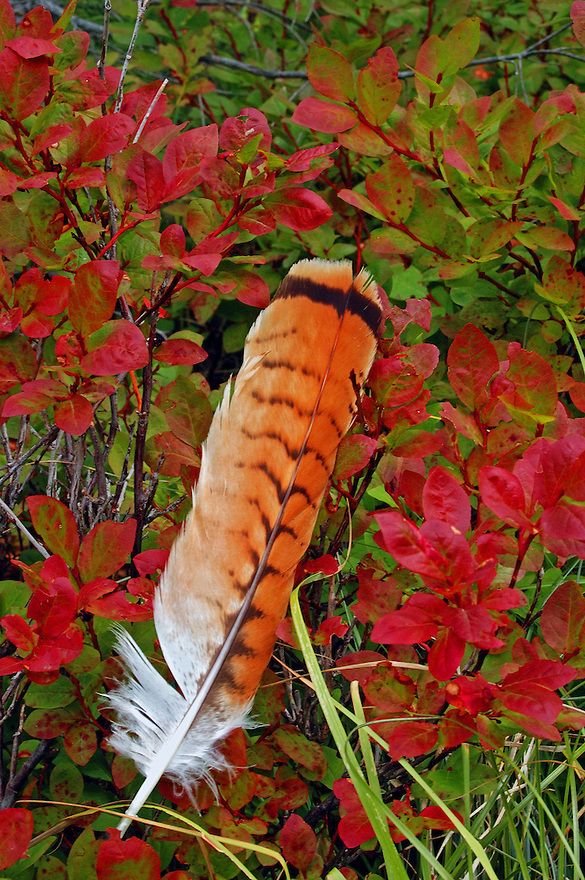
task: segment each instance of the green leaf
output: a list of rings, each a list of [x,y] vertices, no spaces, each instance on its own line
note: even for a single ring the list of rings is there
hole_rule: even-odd
[[[96,839],[94,832],[90,829],[85,829],[76,839],[72,844],[67,861],[67,872],[68,880],[97,880],[96,867],[96,863],[99,843]]]
[[[68,761],[59,761],[55,765],[51,773],[49,781],[49,787],[52,798],[57,801],[66,801],[75,803],[81,800],[84,788],[84,780],[82,774],[75,765]]]
[[[66,707],[76,700],[77,696],[73,683],[66,676],[61,676],[56,681],[49,684],[41,684],[31,683],[25,695],[25,703],[32,708],[47,709]]]
[[[479,48],[480,32],[480,18],[470,18],[463,20],[457,24],[444,39],[444,57],[446,62],[443,68],[444,75],[450,75],[467,66],[474,58]]]
[[[324,96],[337,101],[342,102],[353,99],[355,92],[353,70],[351,65],[342,54],[328,47],[312,43],[307,56],[307,72],[310,83],[317,92]]]

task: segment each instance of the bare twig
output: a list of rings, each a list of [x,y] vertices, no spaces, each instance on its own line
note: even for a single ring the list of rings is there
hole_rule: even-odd
[[[297,79],[308,80],[307,74],[303,71],[291,71],[275,69],[274,70],[261,68],[257,66],[238,61],[228,57],[220,56],[213,54],[208,54],[200,57],[200,61],[211,66],[217,66],[229,68],[252,74],[258,76],[269,79]]]
[[[112,8],[111,4],[111,0],[104,0],[103,30],[100,57],[97,64],[101,80],[105,77],[105,63],[109,39],[110,16]]]
[[[147,10],[150,4],[150,0],[137,0],[137,12],[133,30],[129,45],[123,62],[119,81],[114,109],[115,113],[119,112],[123,101],[124,89],[124,83],[133,54],[141,25]]]
[[[34,769],[50,752],[51,744],[49,740],[44,740],[39,745],[25,762],[22,767],[7,783],[3,798],[0,804],[0,808],[4,809],[10,807],[15,801],[18,794],[26,783],[30,774]]]
[[[169,81],[168,78],[164,78],[144,115],[137,131],[133,139],[133,144],[137,143],[160,97]]]
[[[141,549],[142,534],[148,503],[144,485],[144,460],[147,430],[150,413],[150,404],[153,384],[152,365],[152,354],[154,346],[158,316],[155,312],[150,318],[150,329],[148,341],[149,361],[143,371],[143,384],[142,405],[138,415],[138,424],[136,434],[134,465],[134,511],[137,522],[136,536],[133,554],[139,553]]]
[[[10,519],[19,530],[38,551],[44,558],[48,558],[50,554],[44,547],[30,532],[24,525],[19,518],[4,501],[0,497],[0,507],[4,512],[6,516]]]

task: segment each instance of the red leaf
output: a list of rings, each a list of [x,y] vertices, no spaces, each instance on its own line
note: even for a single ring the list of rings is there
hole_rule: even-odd
[[[402,607],[383,616],[375,623],[372,632],[372,640],[384,644],[407,644],[423,643],[436,634],[447,607],[443,601],[437,597],[421,593],[414,593],[405,603]]]
[[[468,495],[459,483],[446,468],[436,466],[432,468],[429,473],[423,489],[423,507],[425,518],[430,519],[436,519],[446,522],[464,534],[470,529],[471,508]]]
[[[585,559],[585,507],[573,505],[562,502],[554,507],[544,511],[539,523],[539,527],[544,545],[552,552],[563,559],[572,556]]]
[[[313,160],[329,155],[339,148],[335,142],[329,144],[323,144],[315,147],[303,149],[295,152],[288,157],[286,161],[286,169],[291,172],[300,172],[309,170],[312,166]]]
[[[550,196],[546,196],[549,200],[557,209],[564,220],[574,221],[579,222],[581,217],[580,212],[574,207],[569,205],[560,199]]]
[[[0,314],[0,335],[10,334],[17,329],[23,317],[23,313],[21,308],[17,307],[9,310],[3,310]]]
[[[19,36],[8,41],[4,44],[12,49],[17,55],[24,59],[38,58],[44,55],[53,55],[62,51],[50,40],[29,36]]]
[[[93,408],[89,401],[83,396],[79,394],[72,393],[66,400],[56,405],[54,415],[55,423],[58,427],[70,434],[78,436],[84,434],[92,423],[93,419]]]
[[[302,100],[293,113],[292,121],[299,125],[324,133],[336,133],[345,131],[353,127],[358,122],[355,114],[350,108],[312,97],[308,97]]]
[[[118,830],[109,830],[110,839],[101,843],[97,854],[96,869],[98,880],[160,880],[160,859],[156,851],[147,843],[137,838],[121,840]]]
[[[112,620],[135,621],[150,620],[153,614],[152,601],[141,603],[135,603],[131,601],[128,592],[121,590],[115,581],[103,578],[99,578],[83,586],[80,591],[80,600],[83,604],[85,609],[95,615]],[[132,579],[128,583],[129,587],[132,580],[136,581],[137,579]],[[153,583],[148,582],[151,588]]]
[[[108,322],[99,330],[93,333],[88,342],[89,353],[82,359],[82,366],[88,373],[98,376],[105,376],[114,375],[141,368],[147,364],[149,359],[148,350],[144,336],[136,325],[127,320],[113,320]]]
[[[55,380],[45,380],[41,379],[23,383],[21,391],[13,395],[5,401],[2,412],[4,419],[13,416],[30,414],[41,411],[61,399],[67,393],[65,387]]]
[[[359,568],[357,572],[358,578],[357,602],[352,606],[352,611],[361,623],[374,623],[384,614],[396,610],[400,604],[402,596],[402,589],[391,579],[382,580],[375,577],[371,571]]]
[[[197,269],[204,275],[211,275],[215,270],[221,261],[222,255],[218,252],[200,253],[194,252],[182,258],[182,262],[186,265],[192,268]]]
[[[37,622],[37,629],[44,639],[52,639],[62,636],[75,618],[77,610],[77,595],[69,579],[64,577],[57,577],[50,581],[46,581],[36,588],[29,603],[28,610],[29,616]]]
[[[59,142],[69,135],[74,130],[70,124],[56,124],[49,127],[37,136],[34,140],[31,152],[34,155],[50,147],[56,146]]]
[[[449,380],[453,389],[462,402],[472,410],[476,410],[487,401],[489,382],[499,369],[499,362],[496,349],[484,334],[472,325],[468,323],[455,337],[449,350],[447,358]]]
[[[488,508],[506,523],[523,528],[530,528],[531,524],[525,512],[526,506],[526,500],[522,484],[516,475],[500,467],[487,466],[480,469],[478,479],[481,498]]]
[[[115,307],[118,290],[121,278],[120,268],[118,261],[102,260],[96,260],[84,264],[78,269],[75,278],[75,282],[69,296],[69,316],[74,328],[80,332],[83,336],[87,336],[102,327],[111,317]]]
[[[69,566],[74,566],[76,561],[79,548],[79,537],[76,522],[69,508],[57,499],[48,496],[34,495],[27,498],[27,504],[34,528],[47,548],[52,552],[62,557]]]
[[[308,573],[321,573],[327,576],[336,575],[340,569],[339,564],[335,558],[329,554],[327,554],[316,559],[308,560],[304,563],[304,570]]]
[[[67,187],[72,189],[84,187],[97,187],[105,185],[105,174],[102,168],[94,167],[78,168],[67,174],[66,179]]]
[[[321,645],[330,644],[333,635],[342,638],[347,632],[349,628],[342,618],[337,616],[333,616],[325,619],[320,625],[314,635],[314,644]]]
[[[126,168],[126,174],[129,180],[135,183],[137,188],[137,200],[139,208],[149,213],[158,209],[164,198],[166,188],[161,160],[139,147],[135,147],[136,154]]]
[[[442,559],[433,546],[410,521],[406,520],[398,511],[388,510],[375,515],[375,519],[381,530],[375,536],[376,543],[391,554],[398,563],[413,572],[439,580],[443,579]]]
[[[21,121],[30,115],[41,106],[49,90],[50,81],[48,63],[46,58],[40,58],[27,60],[20,57],[9,48],[4,48],[0,53],[0,104],[10,118]]]
[[[200,165],[203,158],[213,158],[217,156],[218,146],[218,133],[216,124],[212,124],[184,132],[174,139],[167,148],[163,157],[162,170],[166,186],[165,201],[178,198],[190,192],[196,185],[200,178]]]
[[[125,564],[132,549],[136,531],[136,520],[128,519],[122,523],[107,521],[97,524],[82,541],[78,561],[79,572],[84,581],[91,581],[97,578],[107,578]]]
[[[235,289],[235,293],[237,300],[247,305],[257,308],[264,308],[270,303],[270,295],[268,285],[264,279],[256,273],[250,272],[239,272],[238,282]]]
[[[207,352],[198,345],[190,340],[186,339],[175,338],[164,341],[156,350],[154,354],[154,359],[159,362],[174,365],[187,365],[200,363],[207,358]]]
[[[279,835],[279,841],[282,852],[287,861],[302,872],[306,872],[315,856],[317,847],[317,838],[312,828],[297,814],[292,814],[287,819]]]
[[[22,651],[31,652],[35,647],[38,642],[38,637],[27,622],[19,615],[5,615],[0,620],[0,624],[4,627],[6,638]]]
[[[166,564],[169,554],[169,550],[146,550],[134,556],[132,561],[138,572],[142,576],[153,574],[157,571],[162,571]]]
[[[449,703],[468,712],[473,716],[491,709],[496,689],[479,674],[472,678],[462,676],[453,681],[448,683],[445,688],[445,693]]]
[[[130,117],[118,112],[96,118],[83,130],[80,139],[79,157],[81,162],[96,162],[124,149],[127,145],[130,134],[136,129],[136,124]]]
[[[531,686],[553,690],[564,686],[575,679],[579,675],[575,669],[559,661],[545,660],[538,659],[528,662],[515,672],[509,674],[503,679],[501,684],[503,688],[510,692],[519,686]]]
[[[440,739],[440,743],[443,748],[448,749],[454,748],[464,742],[468,741],[475,734],[475,727],[472,717],[466,712],[455,709],[449,709],[439,722]]]
[[[428,753],[435,748],[438,740],[438,729],[435,724],[423,721],[406,721],[388,724],[385,730],[384,738],[388,741],[391,757],[395,760],[412,757]]]
[[[31,812],[25,809],[17,808],[0,809],[0,837],[2,841],[2,846],[0,850],[0,870],[10,867],[24,856],[31,841],[33,830],[33,816]]]
[[[361,685],[370,677],[379,664],[383,664],[386,662],[383,655],[373,651],[361,651],[348,654],[342,658],[337,660],[336,664],[340,672],[346,680],[351,681],[357,680]]]
[[[585,437],[575,434],[570,434],[554,442],[542,439],[536,442],[523,457],[522,464],[534,465],[531,477],[533,499],[538,502],[545,508],[552,506],[566,495],[577,501],[585,501]],[[531,459],[530,452],[537,446],[540,454]]]
[[[321,225],[331,218],[333,212],[327,203],[317,194],[307,189],[296,187],[292,187],[275,192],[266,201],[266,205],[271,207],[277,221],[286,227],[299,232],[311,230]]]
[[[454,675],[463,657],[466,644],[465,640],[451,629],[442,629],[434,642],[428,657],[428,665],[431,675],[439,681],[446,681]]]
[[[339,834],[344,844],[349,847],[359,846],[375,836],[374,831],[366,815],[353,783],[346,779],[339,779],[333,785],[333,792],[340,802],[340,810],[341,820],[338,827]]]
[[[542,609],[540,620],[543,637],[548,644],[561,654],[581,649],[585,636],[585,598],[579,585],[573,581],[568,581],[556,589],[549,598]]]
[[[172,256],[177,258],[181,258],[185,252],[186,244],[186,237],[183,228],[178,224],[170,224],[162,233],[160,239],[160,246],[162,255]]]

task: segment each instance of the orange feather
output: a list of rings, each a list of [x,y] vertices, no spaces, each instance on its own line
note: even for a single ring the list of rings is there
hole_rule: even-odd
[[[354,280],[350,262],[304,261],[293,266],[273,300],[251,329],[246,342],[243,365],[215,415],[204,449],[202,468],[193,501],[193,509],[175,543],[155,598],[155,625],[163,654],[179,690],[164,680],[125,631],[120,634],[118,646],[131,676],[108,696],[118,715],[111,741],[114,749],[133,758],[146,778],[127,813],[137,813],[164,772],[189,790],[213,769],[224,765],[218,746],[229,731],[246,723],[251,703],[274,646],[276,629],[286,612],[296,567],[308,546],[340,442],[354,419],[357,389],[361,388],[374,357],[381,312],[375,286],[363,270]],[[125,830],[130,820],[125,818],[120,827]]]

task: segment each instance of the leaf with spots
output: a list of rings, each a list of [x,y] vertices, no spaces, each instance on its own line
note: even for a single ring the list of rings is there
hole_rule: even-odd
[[[415,198],[415,187],[410,170],[404,161],[395,153],[386,158],[380,169],[366,178],[366,191],[370,200],[392,224],[398,225],[405,222],[411,214]]]

